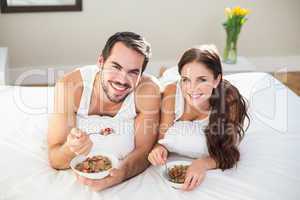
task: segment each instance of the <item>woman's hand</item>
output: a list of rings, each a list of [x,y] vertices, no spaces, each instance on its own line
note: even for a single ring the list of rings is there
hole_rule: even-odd
[[[168,151],[163,145],[157,144],[153,149],[148,156],[148,159],[151,164],[155,166],[158,165],[164,165],[166,163],[168,155]]]
[[[203,159],[196,159],[198,160],[194,160],[187,170],[185,181],[181,189],[186,191],[190,191],[194,189],[202,183],[205,178],[206,174],[207,169],[208,170],[206,161]]]

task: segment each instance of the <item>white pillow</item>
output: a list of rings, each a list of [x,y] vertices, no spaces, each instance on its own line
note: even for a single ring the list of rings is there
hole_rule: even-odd
[[[250,126],[248,131],[257,131],[274,130],[280,133],[287,132],[295,132],[300,131],[300,125],[298,120],[300,111],[300,98],[294,93],[279,81],[269,74],[265,73],[255,72],[250,73],[238,73],[224,76],[225,79],[229,81],[238,88],[241,94],[248,100],[249,106],[249,114],[251,118]]]
[[[258,72],[251,72],[247,73],[237,73],[229,75],[225,75],[224,78],[229,81],[238,88],[240,92],[248,101],[249,105],[249,109],[248,113],[251,119],[250,126],[248,131],[265,131],[266,129],[276,131],[280,133],[285,132],[299,132],[300,130],[299,118],[300,108],[300,98],[288,88],[268,73]],[[180,77],[176,66],[167,70],[159,80],[162,88],[168,84],[177,81]]]

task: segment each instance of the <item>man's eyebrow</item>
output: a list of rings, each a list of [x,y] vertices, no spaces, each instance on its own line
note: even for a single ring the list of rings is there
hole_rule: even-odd
[[[127,72],[130,72],[139,73],[140,72],[140,68],[134,68],[136,69],[132,69]],[[116,62],[117,61],[112,61],[112,65],[113,64],[121,68],[122,70],[123,68],[123,66]]]
[[[119,66],[117,67],[123,68],[120,64],[114,61],[112,61],[113,64]]]
[[[134,73],[139,73],[140,71],[140,69],[138,68],[134,69],[128,71]]]

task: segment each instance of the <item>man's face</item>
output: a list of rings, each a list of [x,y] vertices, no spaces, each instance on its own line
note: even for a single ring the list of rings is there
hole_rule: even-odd
[[[113,47],[108,58],[104,63],[102,55],[99,60],[99,63],[102,70],[101,75],[101,82],[103,90],[108,99],[113,102],[118,103],[123,101],[130,92],[132,92],[138,83],[142,72],[142,68],[144,60],[145,59],[143,55],[127,47],[121,42],[117,42]]]

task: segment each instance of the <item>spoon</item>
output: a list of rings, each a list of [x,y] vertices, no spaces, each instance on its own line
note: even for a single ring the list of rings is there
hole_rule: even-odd
[[[113,133],[114,132],[112,128],[105,128],[103,129],[99,132],[94,132],[86,134],[90,136],[91,135],[97,134],[104,135],[105,136]]]

